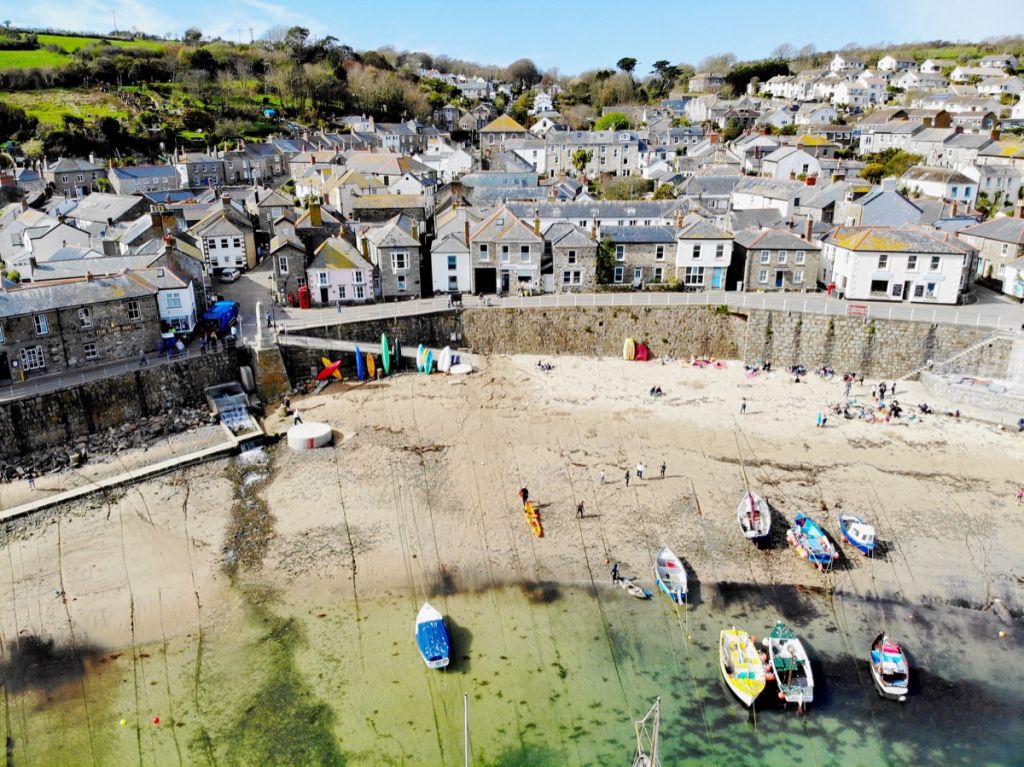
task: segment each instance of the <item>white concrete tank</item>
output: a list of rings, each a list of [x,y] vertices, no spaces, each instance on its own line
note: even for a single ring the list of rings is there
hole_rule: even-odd
[[[325,446],[331,444],[333,437],[332,427],[328,424],[317,422],[305,422],[289,427],[287,434],[287,442],[289,447],[294,450],[308,450]]]

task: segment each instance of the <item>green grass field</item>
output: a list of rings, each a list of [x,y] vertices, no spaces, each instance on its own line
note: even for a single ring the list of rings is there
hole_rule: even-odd
[[[109,94],[90,90],[48,89],[44,90],[0,93],[0,100],[23,109],[30,116],[36,117],[41,123],[58,126],[62,125],[64,115],[71,115],[87,120],[105,117],[125,118],[129,116],[128,110],[120,100]]]
[[[62,54],[43,49],[27,51],[0,51],[0,69],[50,68],[58,67],[71,60],[71,53],[81,48],[101,41],[101,38],[89,37],[40,34],[38,38],[41,45],[53,44],[61,47],[69,53]],[[134,48],[147,48],[153,50],[161,50],[167,43],[153,40],[143,40],[131,41],[115,40],[109,42],[116,46]]]

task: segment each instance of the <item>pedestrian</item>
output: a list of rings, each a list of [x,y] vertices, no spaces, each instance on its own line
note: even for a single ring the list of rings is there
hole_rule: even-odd
[[[890,392],[892,396],[896,396],[896,381],[892,381]]]
[[[447,299],[447,306],[448,308],[452,308],[452,297],[450,293],[449,292]]]
[[[297,406],[293,412],[293,424],[295,425],[303,423],[299,409],[298,410]]]
[[[745,397],[741,399],[740,414],[744,415],[746,411],[747,406],[747,402],[745,398]]]
[[[611,573],[611,577],[613,584],[618,582],[620,580],[619,567],[617,562],[612,564]]]
[[[859,375],[858,380],[858,385],[863,385],[864,383],[864,374],[862,371]]]
[[[205,336],[200,339],[200,345],[199,343],[201,355],[206,355],[207,343]]]
[[[605,484],[605,480],[606,476],[605,471],[604,469],[601,469],[600,474],[600,484]]]
[[[144,350],[140,350],[140,354],[139,367],[143,367],[148,365],[147,357]]]
[[[342,304],[340,300],[338,300],[336,304],[336,310],[339,317],[342,313]]]
[[[625,484],[627,488],[629,486],[630,478],[630,471],[628,468],[625,473]]]
[[[1017,492],[1016,496],[1018,505],[1024,502],[1024,486],[1022,486]]]
[[[879,391],[880,399],[884,399],[887,391],[887,386],[884,381],[879,383]]]
[[[660,478],[664,480],[666,473],[666,469],[667,467],[665,462],[663,461],[660,466]]]
[[[527,487],[522,487],[520,491],[519,490],[519,495],[521,499],[524,506],[528,503],[529,493]]]
[[[30,469],[26,476],[28,486],[31,491],[36,489],[34,472]]]
[[[580,501],[577,505],[576,514],[576,519],[580,519],[584,518],[584,502]]]
[[[848,379],[844,387],[844,398],[849,398],[851,393],[852,381]]]
[[[638,480],[642,480],[645,478],[643,477],[644,471],[644,466],[642,462],[638,462],[636,469],[636,475]]]
[[[237,324],[233,324],[230,329],[230,332],[232,344],[237,341],[238,333],[238,328]]]
[[[272,320],[271,322],[272,313],[269,309],[265,314],[266,327],[269,328],[272,326]]]

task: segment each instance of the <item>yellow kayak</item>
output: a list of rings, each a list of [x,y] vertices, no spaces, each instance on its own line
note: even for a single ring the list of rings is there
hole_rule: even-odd
[[[720,631],[720,665],[723,676],[728,686],[746,707],[750,707],[766,686],[765,668],[753,640],[747,632],[734,627]]]

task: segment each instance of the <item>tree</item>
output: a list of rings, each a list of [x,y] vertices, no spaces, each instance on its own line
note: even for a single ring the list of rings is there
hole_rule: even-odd
[[[637,64],[637,59],[632,57],[622,57],[616,63],[616,67],[627,74],[632,75],[633,72]]]
[[[595,277],[598,284],[611,284],[614,278],[615,258],[615,247],[613,242],[610,238],[606,237],[600,242],[596,256],[595,271]]]
[[[785,43],[776,47],[771,54],[771,59],[782,60],[791,60],[796,54],[796,50],[792,44]]]
[[[191,27],[186,29],[183,35],[183,42],[188,45],[195,45],[199,44],[202,38],[202,34],[201,30],[195,27]]]
[[[572,164],[579,174],[583,174],[585,169],[593,158],[593,151],[581,148],[575,151],[571,157]]]
[[[734,94],[743,94],[746,90],[748,83],[755,77],[762,83],[777,75],[789,75],[790,71],[787,61],[774,59],[746,63],[735,66],[725,77],[727,85],[731,86]]]
[[[885,165],[882,163],[867,163],[860,173],[861,177],[869,181],[873,184],[879,183],[885,175]]]
[[[735,118],[729,118],[721,135],[722,142],[728,142],[737,138],[741,135],[742,131],[739,121]]]
[[[308,29],[300,26],[292,26],[286,33],[283,43],[293,61],[298,64],[303,63],[305,50],[310,33]]]
[[[512,86],[514,91],[519,92],[528,89],[540,81],[541,75],[533,61],[527,58],[523,58],[515,61],[506,68],[505,76],[507,80]]]
[[[698,69],[703,72],[728,73],[736,63],[737,57],[730,52],[709,56],[700,61],[698,65]]]
[[[652,74],[656,75],[649,83],[650,94],[654,97],[662,97],[668,95],[672,88],[680,72],[680,68],[672,65],[666,60],[657,60],[652,67]]]
[[[626,115],[621,112],[609,112],[598,119],[594,126],[594,130],[622,130],[630,127],[630,122]]]
[[[653,197],[654,200],[671,200],[676,199],[676,196],[672,186],[669,184],[662,184],[656,190]]]

